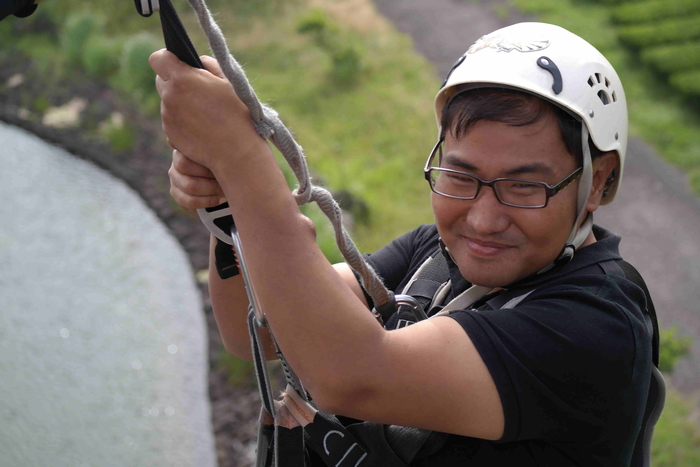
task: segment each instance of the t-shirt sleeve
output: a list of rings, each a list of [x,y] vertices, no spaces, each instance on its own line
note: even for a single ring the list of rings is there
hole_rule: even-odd
[[[621,429],[617,424],[621,412],[633,418],[638,416],[640,402],[646,394],[632,388],[640,386],[638,379],[649,373],[650,341],[639,304],[645,302],[640,289],[623,279],[600,274],[577,278],[576,285],[562,282],[534,292],[516,308],[480,311],[468,310],[453,312],[450,316],[462,325],[486,364],[498,389],[505,415],[505,431],[501,442],[529,439],[568,440],[576,438],[584,442],[600,436],[601,431]]]

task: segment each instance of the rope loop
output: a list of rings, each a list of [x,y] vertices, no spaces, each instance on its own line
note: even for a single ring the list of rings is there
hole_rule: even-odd
[[[249,109],[257,132],[265,139],[270,141],[276,146],[291,168],[300,185],[292,191],[298,206],[315,201],[332,223],[338,247],[346,262],[360,277],[360,281],[379,309],[393,302],[393,294],[386,288],[377,274],[364,259],[343,226],[342,211],[330,192],[326,189],[312,185],[303,149],[295,140],[274,109],[261,103],[250,84],[241,65],[231,54],[221,31],[203,0],[188,0],[196,12],[201,27],[208,39],[211,49],[225,76],[230,82],[236,94]]]

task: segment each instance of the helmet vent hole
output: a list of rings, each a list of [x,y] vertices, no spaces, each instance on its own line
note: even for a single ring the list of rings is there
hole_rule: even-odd
[[[588,83],[590,87],[594,87],[595,84],[592,77],[589,77],[588,82]]]
[[[610,99],[608,95],[605,91],[601,90],[597,94],[601,101],[604,105],[608,105],[610,103]]]
[[[616,92],[614,90],[612,93],[612,98],[613,102],[617,102]]]
[[[595,73],[595,76],[598,83],[601,83],[602,81],[602,75],[599,73]]]
[[[610,86],[610,82],[606,77],[605,79],[605,86],[609,88]]]

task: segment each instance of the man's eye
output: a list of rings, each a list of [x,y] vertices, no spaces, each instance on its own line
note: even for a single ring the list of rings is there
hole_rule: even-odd
[[[468,176],[456,173],[446,172],[447,177],[451,183],[463,185],[473,185],[477,182],[472,178]]]
[[[536,194],[542,191],[543,187],[540,184],[517,181],[509,182],[506,189],[510,192],[514,194],[521,195],[526,196],[524,195]]]

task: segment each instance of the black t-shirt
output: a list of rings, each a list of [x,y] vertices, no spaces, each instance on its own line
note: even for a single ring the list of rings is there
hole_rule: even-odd
[[[644,321],[645,295],[640,288],[621,274],[607,274],[601,263],[611,264],[620,259],[618,248],[620,237],[597,226],[593,228],[597,242],[578,251],[571,263],[513,285],[525,291],[535,290],[513,309],[492,309],[487,302],[493,296],[488,296],[476,303],[472,309],[449,313],[467,332],[488,368],[498,389],[505,415],[505,431],[501,440],[495,442],[460,436],[450,436],[448,443],[435,453],[420,453],[412,465],[429,466],[480,465],[557,466],[628,466],[641,423],[651,372],[651,333]],[[422,226],[367,257],[390,289],[400,292],[423,262],[440,247],[436,226]],[[448,259],[453,290],[448,299],[460,293],[470,285],[460,274],[456,266]]]

